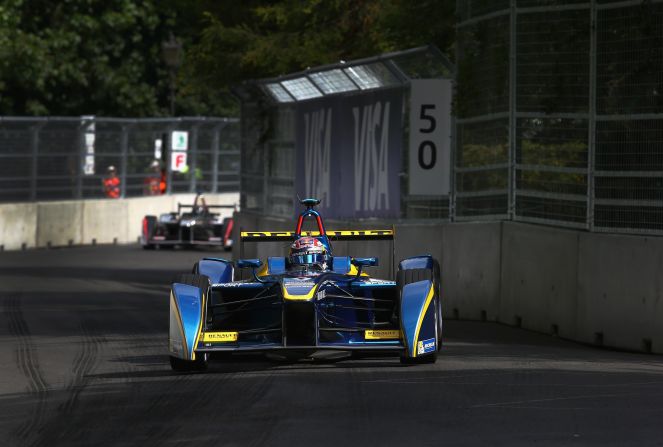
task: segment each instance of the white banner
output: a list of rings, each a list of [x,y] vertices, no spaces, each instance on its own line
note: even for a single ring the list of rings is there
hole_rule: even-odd
[[[450,191],[451,171],[451,116],[452,88],[451,81],[446,79],[411,80],[410,121],[409,176],[409,195],[448,195]]]
[[[96,140],[94,116],[90,115],[91,116],[80,116],[85,129],[84,137],[85,149],[85,161],[83,167],[83,171],[84,175],[95,175],[95,138]]]

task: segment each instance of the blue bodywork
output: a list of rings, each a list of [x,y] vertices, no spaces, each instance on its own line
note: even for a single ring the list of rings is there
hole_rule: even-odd
[[[431,256],[421,256],[400,261],[399,278],[408,270],[424,273],[425,279],[405,283],[371,278],[363,271],[378,264],[377,258],[354,258],[346,256],[331,257],[325,269],[318,271],[293,270],[286,257],[270,257],[264,261],[250,259],[240,260],[233,264],[227,260],[206,258],[199,262],[193,272],[210,277],[209,291],[178,283],[171,285],[170,355],[179,359],[194,360],[196,352],[292,350],[307,354],[324,349],[363,351],[390,351],[408,359],[433,355],[439,350],[441,336],[441,320],[439,288],[439,269],[435,271],[437,263]],[[332,255],[332,247],[319,215],[309,200],[299,219],[294,233],[263,232],[267,237],[293,240],[302,235],[302,221],[308,217],[316,218],[318,225],[317,237]],[[234,268],[250,269],[254,278],[247,280],[234,280]],[[348,231],[349,238],[361,239],[363,231]],[[374,233],[387,230],[366,230]]]

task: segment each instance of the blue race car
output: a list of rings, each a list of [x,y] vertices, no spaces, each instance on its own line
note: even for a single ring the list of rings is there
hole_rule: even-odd
[[[442,320],[439,264],[432,256],[426,255],[404,259],[399,264],[395,280],[372,279],[364,270],[378,264],[377,258],[357,258],[333,255],[332,242],[338,240],[394,240],[394,230],[370,230],[326,231],[320,214],[314,209],[320,200],[306,199],[300,202],[307,208],[299,215],[295,232],[241,232],[240,242],[284,241],[291,243],[288,256],[269,257],[264,263],[258,259],[243,259],[233,262],[217,258],[204,258],[194,265],[192,274],[183,275],[171,286],[170,303],[169,351],[171,367],[176,371],[198,371],[206,369],[209,356],[216,353],[268,352],[300,357],[315,356],[322,351],[340,351],[363,356],[392,354],[400,357],[402,363],[434,363],[442,343]],[[318,231],[302,232],[306,218],[314,218]],[[236,269],[249,269],[250,279],[235,280]]]

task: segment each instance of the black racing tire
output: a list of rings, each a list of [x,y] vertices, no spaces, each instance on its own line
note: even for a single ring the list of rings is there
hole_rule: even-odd
[[[142,247],[145,250],[155,250],[155,248],[156,248],[154,244],[143,244]]]
[[[199,353],[195,361],[190,361],[181,359],[171,356],[169,357],[170,361],[171,369],[177,372],[185,373],[192,372],[203,372],[207,370],[208,366],[208,354]]]
[[[442,312],[441,297],[438,296],[437,301],[437,306],[438,330],[437,349],[438,353],[442,349],[443,341],[443,317]]]
[[[436,363],[437,359],[437,352],[419,357],[412,357],[400,356],[400,364],[412,365],[425,364],[432,364]]]
[[[205,353],[196,353],[196,360],[190,361],[170,356],[170,364],[172,369],[177,372],[202,372],[207,370],[209,354]],[[193,286],[204,290],[205,295],[208,296],[211,283],[208,276],[196,274],[181,274],[176,278],[174,282]]]

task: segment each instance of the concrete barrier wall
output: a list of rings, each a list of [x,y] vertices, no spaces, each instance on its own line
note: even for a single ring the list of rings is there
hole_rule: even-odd
[[[32,248],[36,246],[37,242],[36,238],[37,234],[37,214],[36,210],[37,206],[34,202],[25,204],[7,204],[0,206],[0,246],[1,250],[15,250],[23,248]]]
[[[78,245],[83,243],[83,201],[59,201],[57,202],[51,202],[37,203],[35,208],[37,221],[36,232],[36,246],[39,247]]]
[[[578,339],[587,342],[635,350],[642,350],[663,353],[663,238],[592,234],[580,234],[579,245],[578,298]]]
[[[58,247],[84,244],[129,243],[136,242],[141,234],[143,216],[150,214],[157,215],[177,210],[177,202],[192,204],[196,194],[178,194],[170,196],[145,197],[128,199],[43,202],[23,204],[0,204],[0,247],[4,250],[39,247]],[[239,193],[206,194],[206,202],[211,205],[233,205],[239,202]],[[218,211],[223,218],[232,215],[233,209],[222,209]]]
[[[456,223],[443,225],[443,238],[441,252],[433,253],[441,262],[441,269],[444,300],[443,315],[447,317],[476,320],[498,321],[500,306],[500,264],[502,223]]]
[[[663,238],[590,233],[515,222],[494,222],[490,223],[400,223],[396,225],[395,260],[419,254],[432,254],[441,262],[444,315],[448,318],[495,321],[582,342],[624,349],[663,353]],[[294,221],[268,218],[239,212],[236,217],[237,228],[264,230],[292,230]],[[365,244],[335,243],[335,255],[379,256],[381,261],[390,259],[389,243]],[[286,254],[288,247],[278,243],[252,243],[245,246],[244,257],[263,257]],[[386,228],[391,224],[376,222],[345,223],[329,221],[327,229],[356,228]],[[371,272],[376,276],[389,278],[391,273],[388,260],[379,269]],[[234,255],[239,258],[238,243]]]
[[[503,227],[502,242],[500,308],[499,317],[500,321],[540,332],[555,334],[570,339],[576,339],[578,252],[578,244],[579,232],[548,227],[510,222],[504,222]]]

